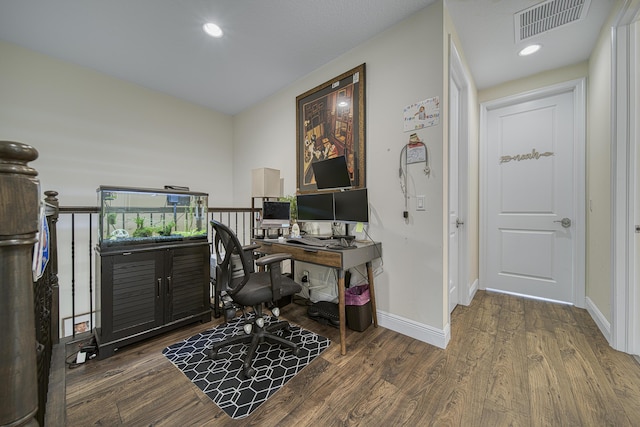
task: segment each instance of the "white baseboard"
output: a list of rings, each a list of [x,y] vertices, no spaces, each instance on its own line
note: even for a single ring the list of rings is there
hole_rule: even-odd
[[[469,288],[468,294],[467,297],[467,306],[470,305],[474,298],[479,288],[479,282],[477,277]]]
[[[588,312],[602,333],[609,344],[611,344],[611,327],[609,322],[589,297],[586,297],[586,308]]]
[[[418,340],[444,349],[447,345],[451,337],[450,326],[448,323],[443,330],[438,329],[431,326],[419,323],[412,320],[388,313],[377,311],[378,325]]]

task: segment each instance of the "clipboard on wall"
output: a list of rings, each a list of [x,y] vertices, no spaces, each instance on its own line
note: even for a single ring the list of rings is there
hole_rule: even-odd
[[[406,145],[405,160],[406,165],[411,164],[424,162],[425,164],[428,163],[427,154],[427,149],[425,144],[418,138],[416,133],[410,135],[409,143]]]

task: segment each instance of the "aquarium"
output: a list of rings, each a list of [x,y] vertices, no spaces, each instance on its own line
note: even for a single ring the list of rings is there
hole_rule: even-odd
[[[151,189],[101,186],[97,189],[99,210],[99,239],[98,243],[101,248],[140,244],[182,242],[193,240],[207,240],[208,236],[207,218],[208,202],[208,195],[203,193],[170,189]]]

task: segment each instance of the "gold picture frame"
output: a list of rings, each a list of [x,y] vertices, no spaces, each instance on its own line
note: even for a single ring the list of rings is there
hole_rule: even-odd
[[[332,157],[345,156],[353,189],[366,187],[365,142],[365,65],[364,63],[296,97],[296,178],[298,194],[310,193],[318,191],[313,174],[312,163]]]

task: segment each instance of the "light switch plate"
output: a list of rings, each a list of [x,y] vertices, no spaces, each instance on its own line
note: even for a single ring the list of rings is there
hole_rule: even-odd
[[[425,203],[425,196],[423,195],[419,195],[416,199],[416,210],[418,211],[422,211],[426,210]]]

